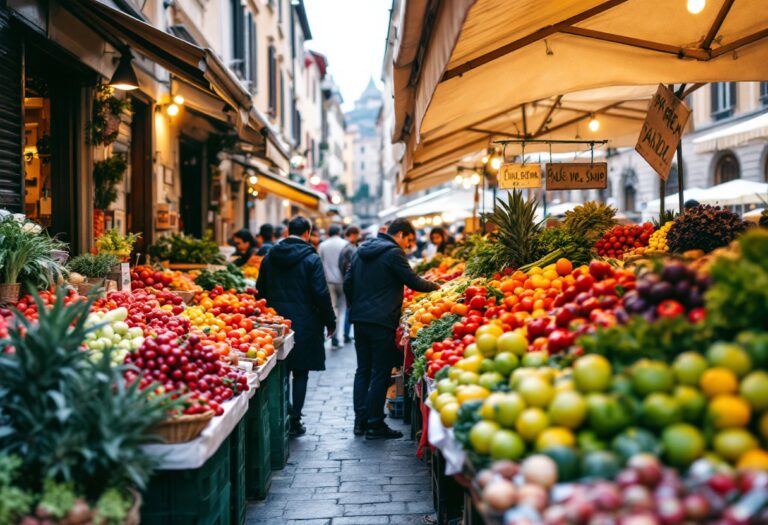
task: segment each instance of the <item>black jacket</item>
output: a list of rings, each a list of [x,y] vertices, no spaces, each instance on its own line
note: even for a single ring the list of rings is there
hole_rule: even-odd
[[[377,237],[363,243],[354,257],[350,271],[345,275],[344,288],[346,296],[351,303],[351,322],[356,323],[371,323],[395,330],[400,317],[403,300],[404,285],[416,291],[426,292],[438,289],[438,285],[420,278],[411,268],[403,251],[393,238],[387,234],[379,233]]]
[[[268,241],[263,244],[258,250],[257,255],[260,256],[264,256],[273,248],[274,244],[272,241]]]
[[[335,329],[335,318],[321,260],[311,245],[296,237],[289,237],[274,245],[269,251],[262,262],[257,283],[259,294],[281,315],[291,320],[295,336],[295,346],[287,360],[288,368],[300,370],[325,370],[324,328]]]
[[[342,250],[340,254],[339,261],[339,268],[342,276],[345,276],[351,267],[354,255],[355,255],[358,249],[357,245],[352,243],[348,243]]]

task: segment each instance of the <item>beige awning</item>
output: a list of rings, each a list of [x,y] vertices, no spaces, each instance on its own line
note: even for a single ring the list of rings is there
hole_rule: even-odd
[[[768,11],[763,0],[723,0],[707,2],[704,11],[696,16],[687,11],[685,1],[653,0],[456,0],[441,2],[433,17],[426,17],[421,24],[411,19],[420,10],[405,3],[403,40],[395,64],[396,139],[409,143],[405,170],[416,170],[424,157],[417,148],[435,151],[434,144],[439,143],[448,151],[447,136],[465,150],[483,147],[483,136],[471,130],[515,110],[525,103],[545,103],[568,93],[592,91],[611,86],[645,86],[651,93],[659,83],[667,84],[762,80],[768,78]],[[510,134],[519,131],[507,126],[493,130]],[[412,61],[413,42],[418,40],[421,46]]]
[[[763,139],[768,137],[768,113],[763,113],[757,116],[754,116],[746,120],[721,127],[717,130],[706,133],[693,139],[694,148],[697,153],[703,153],[723,150],[737,147],[757,139]]]

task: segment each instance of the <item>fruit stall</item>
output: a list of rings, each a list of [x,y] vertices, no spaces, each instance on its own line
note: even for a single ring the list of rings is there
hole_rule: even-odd
[[[259,298],[252,281],[235,268],[218,268],[210,250],[188,239],[161,242],[154,264],[133,266],[122,272],[135,237],[121,237],[112,230],[99,239],[95,252],[66,261],[50,254],[64,247],[21,216],[0,217],[3,268],[4,304],[0,309],[0,336],[4,341],[0,360],[0,383],[4,385],[0,444],[0,523],[48,524],[130,524],[245,523],[245,500],[266,497],[273,470],[285,467],[288,456],[287,373],[284,362],[294,345],[291,324]],[[161,264],[168,252],[174,264],[206,264],[195,270],[185,271]],[[188,249],[189,260],[177,255]],[[10,251],[22,254],[14,259]]]
[[[416,269],[443,286],[430,294],[405,293],[401,331],[415,409],[412,420],[422,431],[418,454],[430,457],[437,522],[504,524],[602,524],[661,525],[683,523],[743,524],[768,522],[768,248],[768,229],[749,225],[726,209],[702,205],[655,223],[616,225],[614,208],[588,202],[567,213],[563,222],[549,227],[534,220],[536,204],[515,191],[486,217],[494,233],[471,236],[447,258],[423,263]]]

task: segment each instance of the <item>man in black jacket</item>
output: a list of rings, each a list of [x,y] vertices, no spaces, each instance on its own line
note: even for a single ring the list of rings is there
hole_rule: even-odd
[[[295,346],[285,362],[292,375],[292,403],[290,409],[290,435],[295,436],[304,434],[306,430],[301,422],[301,413],[306,395],[309,371],[325,370],[324,328],[330,338],[333,334],[336,322],[321,259],[308,241],[312,225],[307,218],[296,216],[288,224],[289,236],[272,247],[262,261],[257,284],[259,296],[265,298],[278,313],[292,321],[292,328],[295,332]]]
[[[363,243],[354,257],[351,269],[345,276],[344,288],[347,297],[351,302],[351,319],[354,324],[357,365],[354,384],[355,436],[365,434],[367,439],[389,439],[402,437],[402,433],[391,429],[384,421],[384,407],[387,390],[391,380],[391,369],[403,359],[396,347],[395,334],[401,314],[404,286],[420,292],[436,291],[438,285],[420,278],[411,268],[404,253],[414,245],[415,231],[410,222],[404,219],[397,219],[391,223],[386,233],[379,233],[377,237]]]

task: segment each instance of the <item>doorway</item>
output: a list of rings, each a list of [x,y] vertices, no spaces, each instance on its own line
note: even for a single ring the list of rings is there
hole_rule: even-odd
[[[203,238],[205,205],[204,198],[205,181],[204,146],[202,142],[185,137],[181,137],[179,146],[180,162],[181,193],[180,206],[181,231],[198,238]]]
[[[153,168],[152,159],[152,110],[151,105],[136,97],[132,97],[131,102],[132,112],[130,158],[131,174],[127,216],[128,231],[143,234],[136,242],[135,253],[147,253],[148,247],[153,244],[153,211],[152,172]]]

